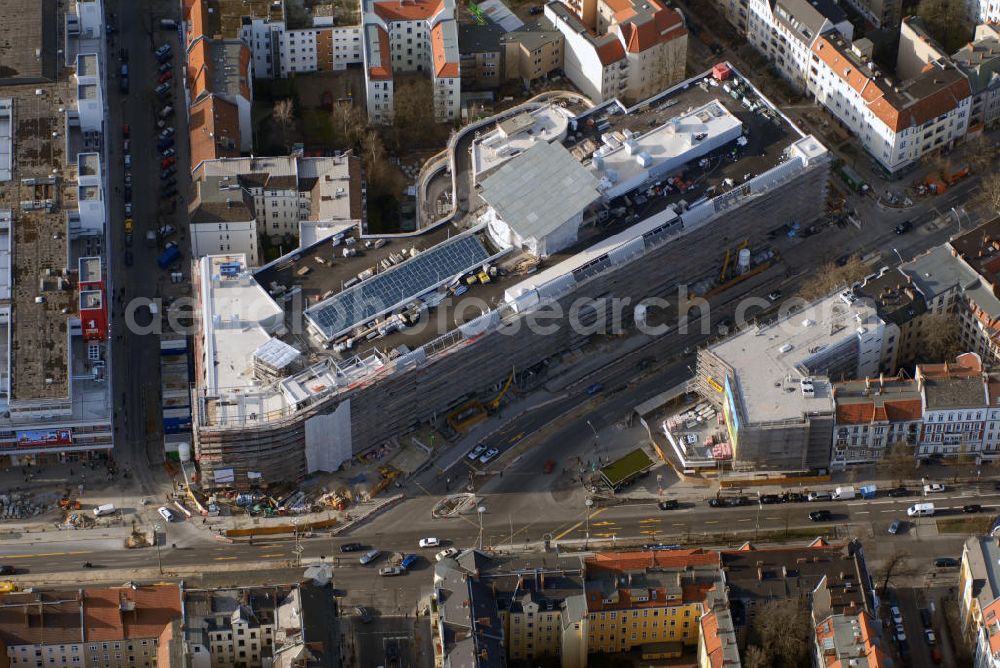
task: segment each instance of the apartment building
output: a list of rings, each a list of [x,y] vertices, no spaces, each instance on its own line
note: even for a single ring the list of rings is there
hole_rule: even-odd
[[[975,22],[984,24],[1000,22],[1000,0],[966,0],[970,16]]]
[[[832,33],[818,38],[813,45],[808,82],[810,92],[857,137],[864,147],[889,174],[898,173],[928,152],[950,148],[967,133],[972,103],[968,79],[951,61],[941,60],[930,63],[914,78],[896,82],[882,75],[871,61],[871,45],[860,40],[852,46]]]
[[[253,130],[251,122],[252,89],[254,74],[250,49],[238,36],[222,37],[210,32],[211,13],[205,0],[185,0],[183,5],[184,35],[186,41],[184,86],[189,118],[192,170],[203,160],[235,156],[253,149]]]
[[[463,89],[478,90],[497,88],[504,79],[504,60],[505,50],[501,43],[506,31],[499,25],[488,22],[484,24],[460,24],[458,31],[461,79]]]
[[[976,668],[1000,668],[1000,591],[997,586],[1000,581],[1000,540],[994,536],[971,536],[964,542],[959,577],[958,597],[961,616],[961,626],[965,640],[973,646]]]
[[[700,667],[739,668],[745,634],[734,623],[735,610],[740,610],[741,626],[750,623],[766,603],[774,599],[802,601],[817,624],[814,655],[829,657],[831,638],[835,656],[869,656],[881,660],[886,656],[885,641],[876,625],[867,627],[853,645],[843,632],[856,624],[870,624],[875,603],[863,551],[859,543],[831,544],[819,538],[806,546],[766,548],[748,543],[735,550],[717,551],[698,549],[633,551],[550,557],[542,567],[513,556],[490,556],[471,549],[435,564],[431,616],[435,637],[435,665],[503,666],[509,661],[541,663],[556,657],[563,668],[585,668],[591,655],[633,652],[650,661],[695,654]],[[819,665],[832,666],[825,658]]]
[[[853,28],[844,11],[834,0],[823,0],[811,2],[807,0],[750,0],[747,9],[748,13],[745,32],[749,43],[772,62],[785,79],[800,91],[806,91],[812,46],[821,35],[837,32],[850,42],[853,37]]]
[[[244,254],[251,266],[259,266],[259,236],[264,235],[279,240],[285,237],[299,237],[302,221],[310,221],[327,226],[330,234],[341,228],[360,225],[365,212],[360,160],[349,154],[328,157],[295,157],[235,158],[204,161],[195,169],[194,180],[195,196],[190,205],[192,251],[195,257],[216,254]]]
[[[855,613],[840,613],[832,614],[820,620],[815,626],[814,665],[824,668],[846,668],[850,667],[865,668],[891,668],[895,665],[887,643],[880,643],[880,633],[877,619],[867,611],[863,610]]]
[[[301,73],[345,70],[349,65],[361,64],[362,60],[361,26],[357,25],[332,25],[333,16],[314,16],[310,25],[299,27],[291,27],[284,21],[275,21],[265,18],[250,18],[244,21],[240,31],[240,37],[248,46],[252,54],[254,73],[261,78],[278,79]]]
[[[376,124],[391,124],[394,106],[394,79],[395,75],[416,74],[429,77],[431,81],[435,119],[439,122],[454,122],[458,117],[461,87],[460,57],[454,0],[364,0],[362,35],[368,118]]]
[[[940,327],[947,318],[957,315],[959,348],[976,353],[989,365],[1000,363],[1000,300],[997,296],[998,270],[997,259],[1000,255],[1000,219],[996,219],[957,237],[945,244],[934,248],[900,266],[908,282],[922,294],[927,304],[927,314],[940,317],[923,321]]]
[[[1000,121],[1000,27],[996,24],[985,24],[977,26],[974,40],[952,55],[952,60],[965,74],[969,81],[972,95],[972,107],[970,113],[969,132],[973,133],[984,129],[993,129]]]
[[[919,17],[911,16],[903,19],[900,25],[899,43],[897,48],[896,71],[897,78],[901,80],[913,78],[919,75],[925,67],[935,62],[947,59],[948,55],[940,44],[927,31]]]
[[[181,625],[180,590],[175,584],[126,587],[90,588],[80,590],[13,593],[0,596],[0,643],[3,647],[5,666],[52,666],[56,668],[145,668],[180,665],[181,657],[180,629]]]
[[[660,552],[629,552],[610,554],[599,553],[584,560],[586,612],[579,631],[564,640],[564,650],[573,655],[573,642],[584,644],[587,654],[627,652],[655,643],[678,642],[688,647],[698,645],[700,634],[699,618],[715,606],[716,599],[725,599],[725,586],[720,576],[719,553],[695,549]]]
[[[874,27],[880,29],[894,30],[902,18],[902,0],[846,0],[846,2],[870,24]]]
[[[104,123],[107,114],[105,22],[104,5],[98,0],[62,3],[15,0],[4,4],[4,19],[0,24],[3,65],[0,75],[0,464],[13,466],[109,457],[113,444],[108,292],[113,277],[102,253],[108,245],[103,236],[113,214],[108,203],[110,173]]]
[[[583,93],[596,102],[617,98],[630,105],[663,91],[684,78],[686,61],[688,31],[682,13],[662,0],[635,2],[628,0],[570,0],[566,5],[556,0],[545,5],[544,16],[565,38],[564,70],[567,76]]]
[[[305,662],[309,652],[305,638],[305,588],[294,585],[277,585],[266,587],[244,587],[228,589],[185,589],[183,599],[185,626],[183,633],[184,652],[187,663],[192,668],[215,668],[223,666],[245,666],[249,668],[264,668],[270,666],[288,666],[325,665]],[[291,661],[290,653],[298,655]]]
[[[834,399],[836,406],[831,466],[835,467],[879,461],[888,449],[898,444],[909,446],[914,452],[922,433],[923,421],[923,395],[916,380],[881,376],[876,379],[869,378],[835,383],[833,387]]]
[[[517,30],[506,33],[500,38],[503,51],[505,80],[520,80],[525,87],[529,87],[535,82],[563,68],[565,40],[561,32],[557,30],[547,21],[543,19],[534,25],[527,25]]]

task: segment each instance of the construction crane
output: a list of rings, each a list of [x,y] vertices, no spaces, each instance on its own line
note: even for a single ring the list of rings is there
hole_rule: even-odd
[[[514,370],[512,367],[512,370],[497,396],[492,400],[486,404],[487,409],[492,413],[498,409],[503,398],[511,386],[514,376]]]
[[[727,281],[730,262],[731,258],[735,255],[738,255],[739,251],[748,246],[748,239],[744,239],[735,249],[735,254],[732,249],[727,248],[726,253],[718,281],[721,283]]]

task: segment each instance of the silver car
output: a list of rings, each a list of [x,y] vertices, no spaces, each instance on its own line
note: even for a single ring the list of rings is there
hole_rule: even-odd
[[[367,565],[373,562],[382,552],[376,548],[365,553],[360,557],[359,562],[363,565]]]

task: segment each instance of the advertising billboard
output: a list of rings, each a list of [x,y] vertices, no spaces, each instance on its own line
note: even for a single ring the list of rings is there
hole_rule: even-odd
[[[72,429],[54,429],[52,430],[34,430],[16,431],[17,446],[20,448],[26,448],[60,446],[72,444]]]
[[[725,384],[724,388],[725,400],[723,404],[725,421],[731,445],[734,452],[738,444],[738,433],[740,429],[739,416],[735,404],[734,392],[728,374],[725,379]]]

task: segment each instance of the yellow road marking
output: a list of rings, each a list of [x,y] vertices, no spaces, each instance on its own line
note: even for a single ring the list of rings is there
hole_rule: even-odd
[[[272,557],[278,557],[285,556],[281,553],[267,553],[269,554],[266,554],[258,555],[263,558]]]
[[[614,525],[617,523],[613,521],[603,521],[601,522],[592,522],[592,526],[598,527],[603,526],[607,526]]]
[[[719,522],[715,520],[704,521],[705,524],[718,524]]]
[[[94,553],[90,551],[71,551],[69,552],[57,552],[32,554],[12,555],[0,555],[0,559],[10,559],[33,558],[60,556],[83,555]]]
[[[524,437],[525,433],[526,432],[521,432],[516,435],[510,439],[509,443],[514,443],[518,441]]]
[[[645,519],[639,520],[640,525],[641,524],[648,523],[658,523],[662,521],[661,519],[651,518],[649,519]]]
[[[645,530],[639,532],[640,534],[647,535],[655,536],[658,532],[659,531],[653,530]]]
[[[600,537],[606,537],[604,538],[616,536],[616,534],[608,532],[609,533],[596,533],[593,535]]]
[[[569,528],[555,536],[554,536],[552,540],[559,540],[561,539],[573,531],[584,525],[584,520],[581,520]],[[590,516],[591,519],[596,516],[604,512],[608,508],[600,508],[591,513]]]
[[[235,560],[239,558],[236,556],[224,556],[222,557],[215,557],[214,560]]]

